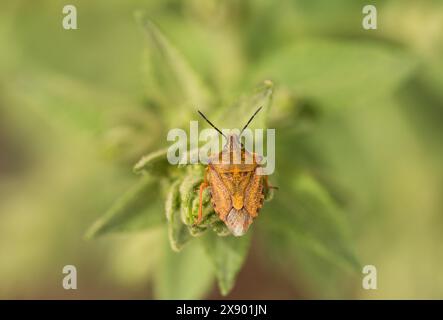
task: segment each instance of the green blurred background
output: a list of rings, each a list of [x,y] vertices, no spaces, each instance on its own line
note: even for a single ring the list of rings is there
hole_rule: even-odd
[[[275,82],[274,106],[278,137],[281,129],[294,134],[276,142],[286,159],[277,158],[276,185],[286,185],[291,178],[279,164],[300,166],[327,176],[324,180],[346,214],[350,224],[352,246],[362,265],[374,264],[378,271],[378,290],[361,289],[361,275],[342,272],[320,262],[306,266],[303,254],[270,256],[262,249],[279,237],[255,237],[247,261],[229,298],[389,298],[443,298],[443,196],[443,89],[443,1],[325,1],[216,1],[138,0],[120,1],[98,0],[48,1],[3,1],[0,5],[0,298],[59,298],[63,299],[179,297],[220,298],[214,283],[204,288],[189,288],[190,294],[167,296],[152,285],[165,249],[163,228],[115,235],[92,241],[83,240],[85,231],[135,179],[131,167],[143,154],[160,145],[166,146],[165,128],[152,101],[172,94],[150,85],[143,73],[145,38],[134,18],[135,10],[143,10],[198,73],[220,103],[231,100],[266,78]],[[61,286],[63,265],[74,264],[78,270],[78,290],[66,291]],[[74,3],[78,12],[78,30],[63,30],[62,25],[62,7]],[[378,11],[378,30],[362,29],[362,7],[374,3]],[[290,108],[294,105],[304,105],[299,124]],[[271,212],[265,207],[261,214],[278,221],[280,212]],[[199,276],[198,266],[193,266],[195,271],[186,277]],[[176,107],[171,105],[163,112],[173,114]],[[290,191],[282,191],[280,196],[290,198]]]

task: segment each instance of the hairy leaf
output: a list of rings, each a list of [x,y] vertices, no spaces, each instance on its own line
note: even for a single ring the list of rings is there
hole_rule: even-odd
[[[91,227],[87,233],[86,237],[91,238],[112,232],[133,231],[146,229],[158,225],[164,220],[161,214],[157,200],[158,188],[156,183],[150,176],[143,176],[135,185],[116,201],[103,217],[99,218]]]
[[[212,263],[214,268],[220,290],[223,295],[226,295],[230,292],[234,285],[237,275],[246,259],[251,239],[251,230],[247,234],[241,237],[228,236],[224,237],[219,236],[213,232],[208,232],[201,240]]]
[[[279,51],[265,60],[258,70],[257,78],[267,77],[279,83],[290,87],[296,94],[306,97],[316,99],[327,106],[352,106],[361,101],[371,101],[375,97],[392,94],[402,81],[405,81],[414,69],[416,62],[411,56],[398,49],[394,49],[384,45],[368,42],[361,42],[355,43],[348,41],[311,40],[309,41],[302,41],[284,50]]]
[[[169,192],[167,196],[165,207],[166,211],[166,215],[168,222],[168,231],[169,239],[171,247],[174,251],[180,251],[184,244],[191,239],[191,235],[189,231],[188,226],[183,223],[181,218],[180,207],[180,191],[179,193],[180,181],[178,180],[171,185]]]
[[[211,97],[209,91],[203,83],[200,78],[183,56],[166,38],[154,23],[145,17],[143,13],[139,12],[136,15],[137,20],[142,27],[147,37],[147,56],[144,62],[146,80],[146,84],[149,88],[148,97],[158,104],[160,112],[165,112],[165,119],[172,119],[173,124],[182,123],[184,119],[188,119],[190,115],[195,113],[195,108],[197,107],[203,110],[209,106]]]
[[[163,245],[163,260],[158,269],[154,284],[154,294],[157,299],[198,299],[203,297],[211,287],[214,281],[214,277],[210,262],[201,246],[196,243],[191,243],[179,252],[171,251],[165,243]]]
[[[134,172],[138,174],[143,173],[148,173],[155,175],[165,175],[169,172],[167,171],[172,168],[167,159],[167,149],[162,149],[151,153],[141,158],[134,167]]]
[[[271,215],[262,215],[260,223],[273,237],[280,239],[286,244],[289,255],[297,247],[307,250],[338,266],[351,270],[357,270],[361,267],[352,250],[352,242],[350,238],[348,221],[340,209],[325,189],[311,176],[307,174],[303,174],[294,179],[292,196],[288,196],[282,187],[276,199],[278,203],[273,202],[273,212],[278,212],[278,218]]]
[[[180,186],[181,215],[181,219],[183,223],[187,225],[191,225],[195,222],[193,216],[192,205],[194,198],[198,197],[198,192],[199,186],[202,181],[202,171],[197,168],[193,167],[188,167],[187,173],[182,182]]]
[[[266,79],[251,92],[242,96],[229,108],[228,107],[221,116],[219,121],[224,128],[231,129],[236,128],[241,130],[254,113],[258,110],[259,107],[263,107],[248,127],[252,129],[257,128],[264,129],[266,128],[267,118],[271,108],[274,86],[272,82]]]

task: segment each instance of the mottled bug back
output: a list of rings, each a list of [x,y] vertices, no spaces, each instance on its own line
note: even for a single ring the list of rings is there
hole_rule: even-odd
[[[258,165],[254,155],[243,148],[237,135],[230,135],[226,144],[222,152],[212,157],[209,162],[208,171],[208,179],[211,190],[211,198],[214,209],[219,216],[225,223],[233,235],[238,236],[244,235],[261,207],[263,202],[263,178],[257,174]]]
[[[234,236],[241,236],[245,234],[262,206],[264,198],[264,183],[268,189],[267,176],[259,175],[261,165],[259,163],[261,158],[256,154],[250,152],[243,147],[241,143],[238,135],[231,135],[227,136],[208,120],[202,112],[198,112],[218,133],[227,138],[227,142],[222,151],[210,158],[205,174],[204,180],[200,186],[199,196],[200,198],[197,224],[202,220],[202,193],[205,188],[210,187],[212,205],[219,218],[223,221]],[[240,135],[246,129],[255,116],[263,107],[259,107],[240,132]]]

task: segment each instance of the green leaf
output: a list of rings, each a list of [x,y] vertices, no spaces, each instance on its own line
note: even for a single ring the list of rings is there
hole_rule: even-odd
[[[154,284],[154,296],[158,299],[201,299],[211,288],[213,283],[214,277],[210,262],[207,257],[202,247],[193,241],[178,253],[170,250],[165,243],[164,248],[164,254],[162,263],[158,266],[157,274]]]
[[[220,116],[220,120],[218,122],[222,123],[224,128],[234,128],[241,129],[256,111],[260,107],[262,107],[261,111],[258,113],[248,127],[252,129],[257,128],[263,129],[267,127],[267,120],[272,104],[272,99],[274,86],[272,81],[266,80],[252,90],[252,92],[241,97],[229,108]]]
[[[193,201],[198,195],[198,190],[199,186],[203,179],[203,173],[201,169],[197,166],[188,166],[187,170],[187,174],[182,181],[179,190],[180,190],[181,212],[181,219],[183,223],[190,226],[194,223],[193,208]]]
[[[158,104],[160,112],[164,112],[165,119],[173,119],[172,123],[181,123],[195,113],[196,108],[204,110],[211,105],[211,96],[209,90],[203,83],[198,74],[194,71],[186,60],[179,51],[170,43],[153,22],[146,18],[142,12],[137,12],[136,17],[137,21],[143,28],[147,37],[147,55],[144,66],[146,78],[146,84],[149,89],[147,96]]]
[[[166,215],[168,222],[168,232],[170,244],[172,249],[177,252],[181,250],[184,244],[185,244],[191,239],[191,235],[188,226],[183,223],[181,218],[180,205],[181,202],[179,189],[180,185],[180,181],[176,180],[171,186],[167,196],[165,207],[166,211]]]
[[[389,46],[372,42],[363,42],[316,40],[301,41],[285,50],[278,51],[263,62],[254,78],[268,77],[280,85],[289,87],[297,94],[304,97],[313,98],[328,106],[352,106],[362,101],[370,101],[378,97],[393,93],[400,83],[410,76],[416,65],[415,59],[400,49],[395,49]]]
[[[168,170],[172,167],[169,163],[167,159],[167,148],[160,150],[151,153],[141,158],[134,167],[134,172],[138,174],[144,173],[144,174],[148,173],[156,175],[160,175],[163,176],[167,174]]]
[[[116,104],[115,100],[122,100],[108,92],[100,92],[100,90],[91,90],[91,88],[83,83],[62,75],[56,73],[36,71],[31,70],[26,77],[20,77],[12,78],[6,85],[5,92],[11,97],[16,100],[18,105],[26,108],[58,130],[63,133],[71,131],[75,133],[82,132],[90,134],[96,134],[102,131],[105,123],[104,118],[104,105],[108,108],[113,108]]]
[[[311,176],[307,174],[302,174],[295,178],[292,186],[293,190],[290,196],[284,194],[284,188],[280,189],[274,205],[273,212],[279,212],[278,218],[267,215],[262,215],[261,226],[271,232],[271,237],[282,239],[287,245],[288,254],[294,254],[292,250],[297,247],[305,249],[334,264],[347,270],[355,271],[360,270],[360,265],[352,250],[352,243],[349,232],[349,225],[343,211],[339,208],[326,190]]]
[[[212,263],[214,268],[220,290],[223,295],[226,295],[230,292],[234,285],[237,275],[246,259],[251,240],[251,230],[246,235],[239,237],[230,236],[222,237],[213,232],[208,232],[201,240]]]
[[[160,213],[160,207],[156,199],[158,196],[158,187],[154,179],[148,176],[143,176],[135,185],[122,196],[116,200],[112,207],[100,218],[91,226],[86,235],[87,238],[92,238],[112,232],[121,232],[136,231],[145,229],[159,225],[163,221],[163,217]]]
[[[110,160],[122,163],[126,166],[131,163],[139,159],[140,155],[146,152],[146,150],[157,150],[159,143],[164,137],[160,116],[146,108],[132,108],[132,111],[127,108],[119,108],[121,109],[109,113],[109,123],[108,128],[101,137],[101,146],[104,154]],[[157,173],[153,170],[145,170],[153,173]],[[167,169],[162,164],[161,169]],[[159,167],[156,162],[155,168]],[[164,170],[160,170],[161,175]]]

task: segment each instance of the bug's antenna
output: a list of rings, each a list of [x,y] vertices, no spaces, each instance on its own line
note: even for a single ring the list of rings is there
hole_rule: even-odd
[[[262,106],[258,108],[252,116],[247,123],[243,128],[240,133],[241,134],[248,126],[256,115],[262,108]]]
[[[228,140],[228,139],[225,134],[222,133],[211,121],[206,118],[206,117],[201,111],[197,110],[200,115],[212,126],[215,130]]]

